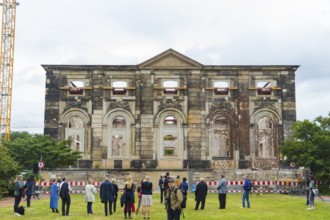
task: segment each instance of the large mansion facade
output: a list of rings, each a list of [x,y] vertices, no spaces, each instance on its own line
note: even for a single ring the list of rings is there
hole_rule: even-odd
[[[82,159],[78,161],[78,166],[84,168],[125,169],[143,168],[166,169],[202,168],[217,169],[242,169],[247,168],[266,169],[279,168],[281,158],[279,148],[280,144],[290,133],[290,126],[296,119],[295,90],[295,72],[299,66],[293,65],[243,65],[204,65],[174,50],[170,49],[138,65],[42,65],[46,72],[46,84],[44,133],[52,136],[59,140],[71,139],[71,149],[82,152]]]

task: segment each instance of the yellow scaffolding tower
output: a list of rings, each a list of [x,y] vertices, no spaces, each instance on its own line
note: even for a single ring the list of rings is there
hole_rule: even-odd
[[[14,65],[14,47],[15,33],[16,11],[16,7],[20,4],[13,0],[3,0],[2,7],[2,27],[1,38],[0,71],[0,111],[1,139],[3,134],[5,140],[10,140],[10,125],[11,119],[12,97],[13,69]]]

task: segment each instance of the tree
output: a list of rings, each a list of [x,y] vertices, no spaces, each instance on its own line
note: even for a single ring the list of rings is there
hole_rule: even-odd
[[[19,168],[19,164],[16,162],[15,162],[14,158],[11,157],[8,150],[6,146],[2,145],[0,145],[0,159],[1,157],[0,164],[0,168],[1,166],[0,173],[1,179],[8,179],[13,176],[18,172]]]
[[[81,156],[81,152],[73,151],[70,147],[70,140],[57,141],[53,138],[47,135],[43,135],[37,134],[33,135],[25,132],[15,132],[12,136],[12,140],[4,143],[8,149],[10,154],[23,168],[28,170],[32,169],[33,163],[38,162],[42,158],[46,165],[47,170],[48,169],[66,167],[70,165],[74,165]]]
[[[315,173],[316,177],[321,180],[328,180],[330,176],[330,112],[328,117],[318,117],[312,122],[307,120],[295,122],[292,127],[293,134],[291,138],[283,142],[281,146],[281,151],[282,155],[286,157],[290,161],[294,161],[298,166],[302,166],[309,167],[314,163],[316,171]]]

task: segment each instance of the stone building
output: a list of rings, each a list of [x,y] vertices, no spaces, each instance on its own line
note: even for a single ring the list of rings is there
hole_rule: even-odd
[[[281,141],[289,135],[289,128],[296,119],[295,94],[295,72],[299,66],[293,65],[204,65],[174,50],[170,49],[138,65],[42,65],[46,72],[46,84],[44,133],[59,139],[72,139],[71,148],[82,152],[83,157],[78,163],[78,167],[84,168],[125,169],[143,168],[162,169],[209,168],[212,169],[242,169],[246,168],[265,169],[278,168],[280,164],[280,153],[279,148]]]

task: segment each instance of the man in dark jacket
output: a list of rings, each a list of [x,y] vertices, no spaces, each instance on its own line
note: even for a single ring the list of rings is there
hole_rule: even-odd
[[[164,194],[165,190],[164,186],[165,184],[165,174],[162,174],[159,180],[159,183],[158,183],[160,191],[160,203],[163,203]]]
[[[203,210],[205,206],[205,200],[207,195],[208,189],[208,187],[204,180],[204,178],[200,178],[200,182],[197,184],[195,194],[195,199],[196,203],[195,210],[198,210],[200,202],[201,202],[201,210]]]
[[[115,195],[113,187],[111,182],[110,182],[108,177],[106,177],[104,182],[101,183],[100,188],[100,198],[102,203],[104,203],[104,208],[105,216],[109,215],[108,214],[108,201],[109,203],[109,212],[111,216],[112,214],[112,204],[114,200],[114,195]]]
[[[60,187],[60,197],[62,200],[62,216],[67,216],[69,215],[69,211],[71,202],[70,195],[70,191],[72,191],[72,190],[68,182],[67,181],[66,177],[63,177],[62,180]],[[66,210],[65,208],[66,206]]]
[[[27,207],[30,207],[31,199],[32,195],[34,191],[34,184],[35,186],[34,176],[30,176],[29,179],[28,179],[23,187],[25,189],[27,197]]]

